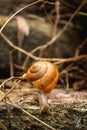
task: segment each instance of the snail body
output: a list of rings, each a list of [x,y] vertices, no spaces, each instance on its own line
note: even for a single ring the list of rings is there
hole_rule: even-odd
[[[58,70],[56,66],[53,64],[49,62],[43,61],[37,61],[39,62],[35,62],[28,70],[26,74],[26,78],[29,82],[30,80],[34,86],[35,87],[39,89],[41,91],[45,93],[50,93],[55,86],[56,86],[59,76]]]

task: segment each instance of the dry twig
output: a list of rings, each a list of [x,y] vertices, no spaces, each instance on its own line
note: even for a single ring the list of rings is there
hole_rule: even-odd
[[[78,56],[80,52],[80,51],[83,47],[86,43],[87,45],[87,38],[82,42],[83,43],[79,45],[76,50],[75,55],[76,56]]]
[[[22,81],[20,80],[18,80],[10,90],[5,94],[3,92],[3,95],[1,99],[0,98],[0,102],[5,98],[6,98],[9,93]],[[5,85],[6,82],[10,80],[14,79],[14,77],[11,77],[9,78],[3,82],[0,86],[0,88]]]
[[[12,55],[15,50],[14,48],[13,51],[12,49],[9,53],[9,57],[10,67],[10,76],[12,77],[14,74],[14,69],[13,65],[14,67],[13,63],[13,59]]]
[[[53,29],[53,38],[57,33],[57,26],[59,22],[60,14],[59,10],[60,12],[59,5],[60,5],[59,1],[56,1],[55,4],[56,16],[56,17]]]

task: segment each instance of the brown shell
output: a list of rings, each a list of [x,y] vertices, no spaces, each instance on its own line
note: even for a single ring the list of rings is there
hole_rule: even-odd
[[[59,75],[57,67],[53,64],[49,62],[43,61],[39,61],[35,63],[34,63],[28,70],[26,74],[26,79],[32,82],[34,86],[45,93],[49,93],[56,85],[59,77]]]

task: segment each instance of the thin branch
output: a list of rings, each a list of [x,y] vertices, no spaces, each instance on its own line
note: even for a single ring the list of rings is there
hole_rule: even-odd
[[[87,38],[82,42],[83,43],[79,45],[76,49],[75,56],[78,56],[80,52],[80,50],[85,46],[83,45],[87,44]]]
[[[84,58],[86,58],[87,60],[87,55],[80,55],[78,56],[69,58],[61,59],[58,61],[53,63],[55,64],[59,64],[67,62],[71,62],[80,60]]]
[[[52,20],[47,11],[46,7],[44,5],[44,11],[47,18],[51,25],[53,25],[53,24]]]
[[[60,0],[60,2],[64,4],[66,6],[70,8],[74,8],[75,7],[64,0]]]
[[[2,82],[4,83],[0,84],[0,88],[2,88],[6,83],[7,82],[15,78],[13,77],[15,76],[13,76],[9,78]]]
[[[13,56],[12,55],[15,50],[16,49],[14,49],[10,51],[9,54],[9,58],[10,70],[10,76],[12,77],[14,74],[14,69],[13,60]]]
[[[59,10],[60,12],[59,5],[60,5],[59,1],[56,1],[55,4],[56,16],[56,17],[53,30],[53,37],[56,35],[57,31],[57,26],[59,22],[60,17],[60,13]]]
[[[5,98],[6,98],[9,93],[22,81],[20,80],[18,80],[10,90],[0,98],[0,102]],[[4,81],[0,86],[0,88],[4,85],[5,85],[6,82],[12,79],[14,79],[14,77],[10,77],[10,78]]]

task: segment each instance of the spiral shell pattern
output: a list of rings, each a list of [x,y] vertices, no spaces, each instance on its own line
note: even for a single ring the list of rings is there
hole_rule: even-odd
[[[49,62],[43,61],[37,61],[39,62],[35,62],[28,70],[26,74],[26,79],[32,82],[35,87],[39,89],[39,90],[44,92],[45,93],[50,93],[52,89],[56,86],[59,76],[59,75],[58,71],[57,66]]]

